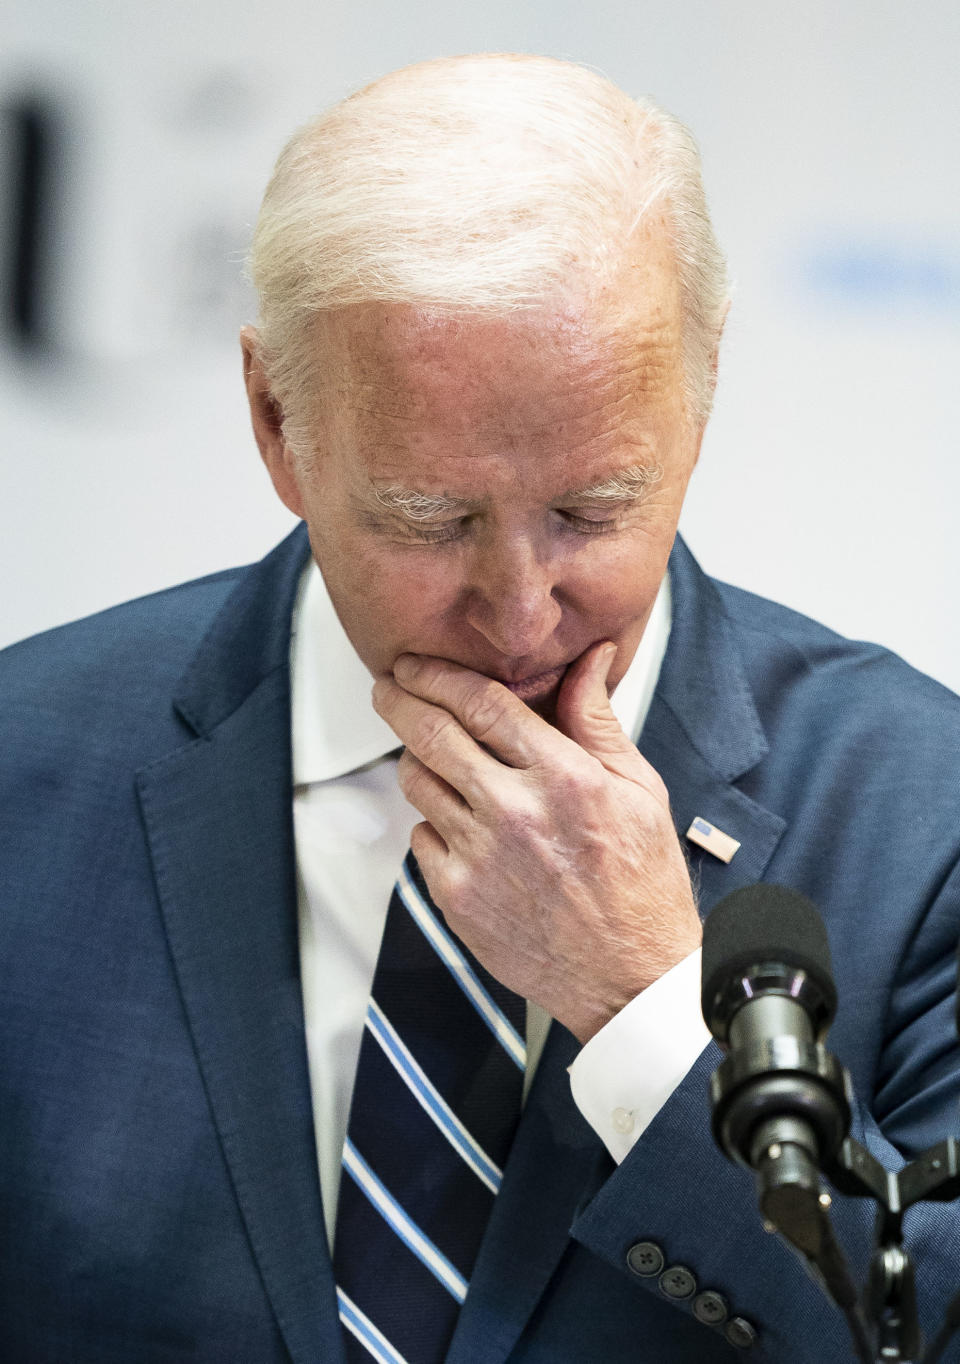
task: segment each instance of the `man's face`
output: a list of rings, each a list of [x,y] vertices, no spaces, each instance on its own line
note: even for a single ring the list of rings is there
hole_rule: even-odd
[[[684,417],[679,316],[674,273],[665,252],[652,251],[653,260],[631,271],[615,302],[586,310],[575,303],[495,319],[457,316],[405,306],[364,305],[328,317],[318,339],[319,406],[316,457],[304,465],[288,465],[286,500],[308,523],[312,548],[345,631],[373,675],[389,673],[398,654],[408,652],[448,659],[502,681],[533,707],[549,717],[566,667],[596,641],[612,640],[619,648],[607,682],[611,690],[625,673],[645,628],[665,568],[702,432]]]

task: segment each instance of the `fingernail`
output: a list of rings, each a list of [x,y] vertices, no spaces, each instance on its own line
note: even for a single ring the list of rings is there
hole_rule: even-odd
[[[398,678],[400,674],[411,677],[415,669],[417,660],[414,655],[406,654],[401,654],[396,659],[393,666],[393,675]]]

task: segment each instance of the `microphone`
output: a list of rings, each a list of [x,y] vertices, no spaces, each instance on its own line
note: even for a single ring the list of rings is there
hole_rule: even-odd
[[[759,1207],[768,1229],[778,1231],[805,1260],[847,1318],[860,1359],[869,1360],[866,1327],[855,1286],[829,1221],[830,1196],[821,1188],[820,1170],[831,1169],[849,1129],[852,1089],[848,1074],[822,1044],[838,1004],[826,931],[817,909],[804,895],[776,884],[755,884],[729,894],[711,913],[704,924],[701,1007],[709,1030],[727,1054],[711,1078],[714,1139],[729,1158],[756,1171]]]
[[[703,941],[702,1010],[706,1024],[727,1055],[711,1079],[714,1138],[729,1158],[756,1171],[762,1215],[814,1261],[825,1254],[823,1209],[830,1201],[821,1193],[819,1171],[830,1167],[849,1129],[852,1093],[848,1074],[822,1044],[835,1013],[837,1000],[826,931],[816,908],[805,896],[779,885],[758,884],[731,893],[707,916]]]
[[[779,885],[758,883],[735,891],[720,902],[707,918],[703,932],[702,1005],[705,1022],[721,1046],[741,1044],[741,1037],[730,1037],[731,1024],[739,1023],[739,1010],[751,1000],[764,1003],[763,1016],[770,1024],[758,1032],[809,1032],[804,1017],[814,1024],[818,1039],[825,1033],[836,1011],[837,997],[832,975],[829,944],[823,922],[813,903],[800,893]],[[760,1013],[752,1012],[741,1021],[760,1018]],[[758,970],[760,964],[770,968],[764,976]],[[780,999],[787,1008],[771,1004]]]

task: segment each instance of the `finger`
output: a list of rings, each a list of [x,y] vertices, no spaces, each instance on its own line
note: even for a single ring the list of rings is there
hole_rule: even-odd
[[[411,831],[410,840],[410,847],[430,890],[434,903],[438,903],[435,897],[433,887],[439,883],[443,866],[449,856],[449,849],[439,833],[426,821],[415,825]]]
[[[563,732],[604,765],[608,770],[659,792],[659,779],[622,728],[611,707],[606,680],[617,651],[613,643],[601,643],[586,651],[570,668],[562,686],[557,705],[557,723]]]
[[[375,681],[372,694],[374,707],[415,757],[458,793],[470,808],[476,808],[483,800],[487,784],[504,771],[500,763],[479,746],[451,712],[411,694],[388,676]]]
[[[405,797],[437,831],[447,845],[467,832],[472,816],[470,807],[458,791],[417,758],[410,750],[406,749],[399,759],[397,770],[398,782]]]
[[[405,690],[450,712],[474,740],[510,767],[524,769],[536,766],[557,749],[559,737],[555,729],[500,682],[447,660],[405,653],[394,662],[394,677]]]

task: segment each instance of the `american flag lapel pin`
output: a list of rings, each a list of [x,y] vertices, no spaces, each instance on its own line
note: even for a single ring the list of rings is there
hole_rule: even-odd
[[[687,839],[713,855],[725,863],[729,863],[742,844],[722,831],[701,816],[695,816],[686,834]]]

